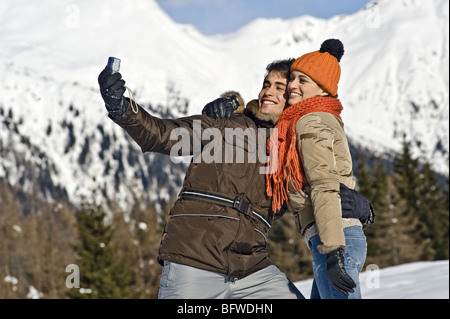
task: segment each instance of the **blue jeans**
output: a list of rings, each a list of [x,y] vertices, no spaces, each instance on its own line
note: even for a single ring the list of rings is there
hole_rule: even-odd
[[[360,286],[359,275],[365,262],[367,251],[366,237],[361,227],[357,226],[352,227],[344,228],[344,232],[346,241],[346,251],[344,252],[345,262],[345,268],[349,276],[353,279],[357,286],[352,294],[350,292],[348,297],[339,292],[329,283],[326,270],[327,266],[326,259],[326,255],[322,254],[317,250],[317,246],[321,243],[319,235],[312,236],[309,241],[309,246],[312,252],[313,258],[313,265],[314,277],[311,294],[311,299],[362,299]]]

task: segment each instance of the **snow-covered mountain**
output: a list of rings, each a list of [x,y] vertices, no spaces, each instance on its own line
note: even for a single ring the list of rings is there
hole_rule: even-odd
[[[344,105],[343,117],[350,140],[381,154],[400,150],[403,133],[414,142],[414,155],[431,161],[436,170],[448,176],[449,160],[449,34],[448,1],[390,0],[371,1],[363,10],[351,15],[339,16],[326,20],[305,16],[287,20],[277,19],[258,19],[234,33],[216,36],[203,36],[192,26],[178,24],[171,20],[153,0],[112,1],[91,1],[83,0],[68,2],[52,0],[33,2],[22,0],[3,0],[0,5],[0,177],[22,191],[54,199],[66,193],[73,202],[90,195],[92,189],[98,189],[97,196],[115,198],[125,207],[139,199],[166,199],[175,194],[183,178],[184,166],[172,164],[169,157],[142,153],[123,131],[108,119],[98,89],[97,78],[110,55],[121,58],[121,73],[140,104],[146,106],[152,113],[166,117],[198,113],[204,105],[224,91],[232,89],[241,92],[246,101],[254,98],[259,91],[266,65],[274,59],[296,57],[319,48],[326,38],[340,38],[345,45],[339,96]],[[36,184],[43,192],[36,193]]]

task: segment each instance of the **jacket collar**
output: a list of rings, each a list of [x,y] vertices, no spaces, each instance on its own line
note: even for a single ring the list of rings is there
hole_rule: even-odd
[[[269,114],[265,114],[261,113],[258,102],[256,99],[249,102],[246,107],[243,111],[243,114],[249,117],[253,120],[254,120],[258,127],[269,128],[271,128],[275,126],[277,121],[277,117],[275,115]]]
[[[227,91],[222,93],[220,97],[229,98],[233,97],[237,99],[239,103],[239,107],[232,114],[243,114],[251,118],[255,122],[258,127],[267,128],[273,128],[276,124],[278,119],[275,115],[264,114],[260,112],[259,104],[257,99],[252,100],[245,106],[244,101],[239,92],[233,91]]]

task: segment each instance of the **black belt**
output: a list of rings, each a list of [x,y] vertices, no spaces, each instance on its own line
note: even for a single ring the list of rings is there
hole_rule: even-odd
[[[234,198],[228,198],[220,195],[197,191],[188,190],[181,192],[181,197],[190,196],[198,198],[208,199],[216,203],[216,204],[228,207],[232,207],[242,214],[255,217],[261,221],[269,228],[271,227],[271,223],[261,214],[249,208],[251,207],[250,203],[243,199],[237,196]]]

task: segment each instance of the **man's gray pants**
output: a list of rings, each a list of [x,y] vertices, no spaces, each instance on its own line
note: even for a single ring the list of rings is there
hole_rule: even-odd
[[[263,299],[304,299],[304,297],[286,275],[279,270],[276,266],[272,265],[254,273],[242,278],[230,278],[223,274],[205,270],[172,262],[165,261],[160,283],[158,299]]]

